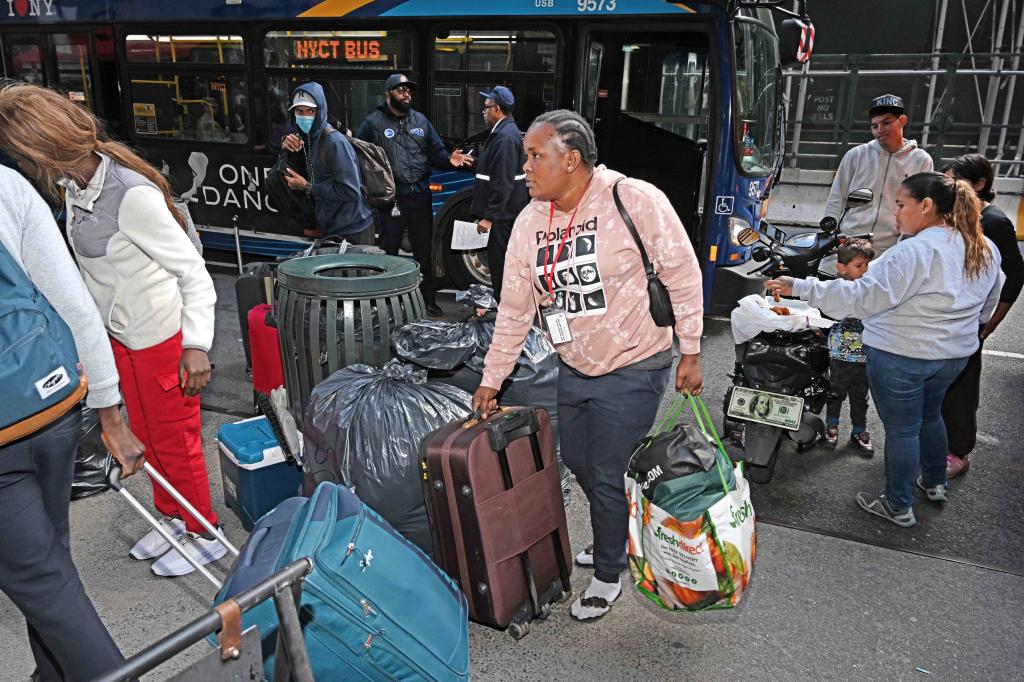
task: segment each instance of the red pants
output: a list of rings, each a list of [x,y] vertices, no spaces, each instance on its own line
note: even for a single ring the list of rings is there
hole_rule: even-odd
[[[120,387],[127,410],[131,430],[145,445],[145,457],[210,523],[217,524],[217,518],[213,512],[201,436],[200,396],[187,397],[180,386],[178,372],[182,349],[182,338],[180,333],[150,348],[131,350],[111,337],[111,343],[120,379]],[[157,484],[153,481],[154,503],[158,511],[167,516],[183,519],[189,531],[200,533],[206,532],[197,521]]]

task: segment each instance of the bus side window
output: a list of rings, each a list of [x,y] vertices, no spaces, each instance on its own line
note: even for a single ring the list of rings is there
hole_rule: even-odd
[[[46,85],[43,62],[43,53],[39,36],[12,36],[7,40],[6,51],[6,63],[10,66],[6,70],[6,76],[11,79],[23,81],[42,86]]]
[[[272,149],[279,149],[283,136],[295,131],[288,108],[293,90],[304,82],[316,81],[323,87],[327,105],[329,123],[342,132],[348,129],[354,134],[366,116],[382,102],[384,80],[393,72],[414,72],[414,34],[410,30],[365,26],[357,29],[341,30],[288,30],[275,28],[264,33],[262,49],[264,65],[267,71],[267,84],[264,94],[267,138]]]
[[[52,54],[54,55],[57,71],[56,89],[66,94],[68,98],[83,105],[88,108],[95,111],[95,104],[92,100],[93,89],[90,58],[89,35],[85,33],[76,33],[72,34],[54,34],[50,36]]]
[[[557,52],[557,38],[554,32],[542,30],[494,30],[454,29],[435,34],[433,57],[434,84],[432,93],[420,92],[421,101],[429,94],[432,98],[432,122],[441,135],[451,140],[459,141],[485,134],[487,126],[481,115],[483,99],[479,91],[489,91],[494,85],[504,85],[513,91],[516,101],[513,112],[520,128],[524,129],[538,115],[553,108]]]
[[[141,136],[226,143],[246,143],[249,139],[248,106],[243,54],[243,39],[239,36],[180,36],[133,34],[126,37],[126,52],[130,63],[129,72],[132,123],[135,134]],[[216,64],[209,72],[195,74],[195,67],[178,68],[179,64],[198,64]]]

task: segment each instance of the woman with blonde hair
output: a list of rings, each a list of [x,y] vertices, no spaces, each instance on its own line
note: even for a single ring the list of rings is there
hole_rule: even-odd
[[[769,290],[802,298],[832,318],[859,317],[862,321],[870,391],[885,429],[885,490],[881,496],[860,492],[855,497],[865,511],[903,527],[914,526],[913,491],[915,484],[933,503],[947,500],[947,437],[940,408],[947,390],[979,346],[978,325],[989,319],[997,303],[1000,290],[999,256],[993,244],[981,233],[979,200],[968,183],[934,172],[923,172],[904,179],[896,198],[896,227],[901,235],[914,237],[899,242],[874,263],[862,279],[821,282],[816,279],[796,280],[787,276],[767,282]]]
[[[186,219],[173,204],[166,179],[125,145],[105,138],[99,121],[90,112],[53,91],[29,84],[13,83],[0,88],[0,145],[47,197],[65,203],[67,237],[83,277],[109,333],[132,432],[144,443],[146,457],[210,522],[215,524],[201,439],[199,393],[210,380],[209,352],[213,340],[215,289],[202,259],[186,233]],[[225,550],[164,491],[154,485],[154,502],[167,525],[201,564],[220,558]],[[152,572],[164,576],[182,575],[195,569],[153,530],[134,545],[129,554],[136,559],[155,559]]]

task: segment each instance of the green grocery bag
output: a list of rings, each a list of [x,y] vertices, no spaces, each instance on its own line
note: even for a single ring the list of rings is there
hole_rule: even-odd
[[[629,510],[629,565],[634,584],[643,595],[667,610],[696,610],[730,608],[736,605],[749,585],[756,556],[755,517],[747,483],[739,466],[734,467],[728,458],[702,400],[693,396],[680,397],[659,429],[671,428],[688,401],[702,433],[717,444],[716,465],[710,472],[701,472],[659,483],[655,492],[656,504],[643,495],[639,481],[626,474],[624,481]],[[680,512],[682,517],[672,514],[666,506]]]

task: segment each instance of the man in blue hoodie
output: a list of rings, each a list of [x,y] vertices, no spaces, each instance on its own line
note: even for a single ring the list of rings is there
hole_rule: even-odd
[[[329,236],[340,236],[354,244],[374,244],[372,212],[362,193],[360,169],[354,149],[343,134],[333,128],[327,121],[327,103],[322,86],[314,81],[299,86],[294,90],[289,110],[299,134],[288,134],[282,142],[282,147],[294,153],[305,148],[306,178],[289,168],[285,180],[291,189],[304,191],[312,198],[317,226]]]

